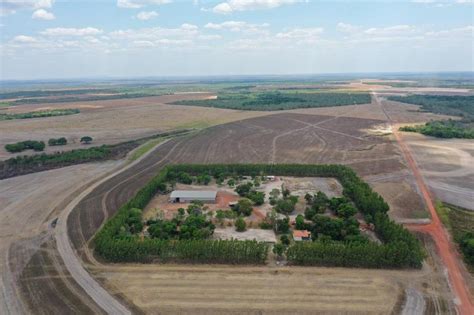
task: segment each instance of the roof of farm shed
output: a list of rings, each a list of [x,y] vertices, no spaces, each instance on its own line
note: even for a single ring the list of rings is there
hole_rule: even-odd
[[[181,190],[176,190],[171,193],[170,198],[182,198],[191,199],[195,198],[202,199],[200,198],[207,199],[215,199],[217,195],[217,191],[201,191]]]

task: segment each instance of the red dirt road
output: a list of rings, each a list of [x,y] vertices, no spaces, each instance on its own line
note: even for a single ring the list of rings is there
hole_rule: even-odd
[[[410,224],[404,225],[412,230],[427,233],[431,236],[435,243],[439,254],[447,271],[449,284],[456,299],[455,303],[458,313],[462,315],[470,315],[474,314],[474,306],[473,297],[470,293],[469,288],[463,277],[461,270],[461,265],[460,256],[453,244],[450,240],[447,232],[444,228],[438,216],[431,196],[415,160],[408,146],[404,141],[398,129],[398,125],[392,120],[379,100],[376,93],[372,93],[375,102],[380,106],[392,128],[394,136],[400,148],[409,167],[413,174],[419,189],[432,217],[431,223],[426,225],[418,225]]]
[[[412,171],[432,218],[431,224],[425,225],[408,225],[410,229],[430,234],[436,244],[440,256],[444,264],[447,269],[449,282],[453,292],[457,299],[456,304],[457,309],[460,315],[470,315],[474,314],[474,309],[473,298],[470,293],[469,289],[463,278],[460,265],[460,257],[449,238],[446,231],[441,223],[434,206],[431,196],[409,148],[403,140],[401,135],[398,131],[398,127],[394,125],[393,133],[400,147],[409,167]]]

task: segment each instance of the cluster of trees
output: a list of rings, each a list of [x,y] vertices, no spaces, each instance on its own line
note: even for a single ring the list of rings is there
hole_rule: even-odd
[[[171,103],[177,105],[186,105],[223,108],[242,110],[262,110],[266,111],[279,110],[283,110],[299,108],[308,108],[363,104],[371,103],[371,99],[369,93],[344,93],[336,92],[308,93],[269,91],[271,92],[250,92],[228,93],[220,93],[216,99],[202,100],[184,100]]]
[[[0,114],[0,120],[7,120],[22,119],[39,118],[57,116],[70,115],[79,113],[81,111],[78,109],[56,109],[54,110],[49,110],[30,112],[22,113],[4,114]]]
[[[273,209],[277,212],[285,215],[289,215],[293,212],[298,201],[298,197],[291,195],[290,191],[282,186],[281,193],[282,197],[279,199],[280,194],[280,190],[276,189],[273,189],[270,194],[270,204],[274,206]]]
[[[105,145],[98,147],[94,147],[86,149],[80,149],[62,152],[57,152],[50,154],[40,154],[28,156],[19,156],[0,162],[0,179],[6,178],[22,174],[30,173],[39,170],[54,168],[86,162],[102,160],[109,158],[112,151],[110,147]]]
[[[252,182],[249,182],[238,185],[235,190],[240,196],[247,198],[252,201],[255,205],[261,205],[264,203],[265,199],[265,194],[266,193],[257,191],[253,188],[255,184],[254,185]]]
[[[148,227],[148,231],[151,237],[163,240],[177,239],[184,240],[201,240],[209,238],[213,234],[215,227],[208,219],[205,215],[194,213],[192,213],[185,217],[176,217],[171,220],[151,220],[147,222]]]
[[[43,151],[45,147],[45,143],[43,141],[27,140],[11,144],[6,144],[5,146],[5,150],[11,153],[16,153],[31,149],[35,151]]]
[[[197,176],[192,176],[185,172],[179,172],[174,179],[175,180],[181,183],[186,184],[190,184],[195,183],[204,185],[208,185],[211,181],[212,177],[207,174],[201,174]]]
[[[440,114],[464,117],[461,121],[445,120],[435,121],[429,122],[424,125],[400,127],[400,131],[416,132],[431,136],[442,138],[459,138],[474,139],[474,106],[471,105],[474,103],[474,96],[461,96],[431,95],[420,95],[419,94],[404,96],[389,96],[388,99],[401,102],[421,105],[422,110]]]
[[[457,138],[474,139],[474,121],[469,121],[465,120],[461,121],[447,120],[441,120],[439,121],[432,121],[422,125],[408,126],[400,127],[399,131],[414,132],[421,133],[425,135],[441,138]]]
[[[25,150],[31,149],[35,151],[43,151],[45,147],[45,143],[43,141],[29,140],[24,141],[5,145],[5,149],[11,153],[16,153],[21,152]],[[47,141],[49,146],[53,146],[66,145],[68,140],[64,137],[59,138],[51,138]],[[89,136],[85,136],[80,139],[81,143],[89,144],[93,139]]]
[[[66,145],[67,143],[67,139],[65,137],[62,137],[58,138],[50,138],[48,141],[48,145],[51,146],[55,146]]]

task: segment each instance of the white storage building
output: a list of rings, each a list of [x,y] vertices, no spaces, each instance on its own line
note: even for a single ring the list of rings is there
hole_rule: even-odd
[[[202,191],[180,190],[176,190],[171,193],[170,198],[170,202],[177,203],[188,203],[194,201],[201,201],[205,203],[216,203],[217,191]]]

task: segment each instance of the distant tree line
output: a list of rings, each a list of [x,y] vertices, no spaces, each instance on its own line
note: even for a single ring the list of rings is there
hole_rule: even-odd
[[[108,94],[100,95],[86,95],[78,97],[79,96],[68,96],[53,98],[27,98],[15,100],[14,101],[2,102],[0,104],[6,104],[10,106],[29,104],[48,103],[63,103],[83,101],[83,102],[90,101],[108,100],[137,98],[163,95],[165,93],[155,93],[151,92],[147,93],[137,92],[133,92],[129,93],[127,92],[125,93],[114,94],[106,95]]]
[[[80,113],[80,109],[57,109],[53,110],[37,111],[32,112],[20,113],[14,113],[0,114],[0,121],[3,120],[26,119],[35,118],[51,117],[54,116],[59,116],[70,115]]]
[[[278,91],[272,91],[270,92],[226,93],[220,93],[216,99],[196,100],[183,100],[174,102],[171,104],[180,105],[186,105],[221,108],[241,110],[261,110],[266,111],[281,110],[301,108],[311,108],[349,105],[364,104],[371,103],[371,96],[367,93],[351,93],[331,92],[309,93],[288,92],[282,93]]]
[[[249,245],[241,245],[236,241],[222,241],[200,240],[196,243],[185,243],[192,255],[182,257],[179,251],[173,253],[167,250],[173,246],[181,248],[180,240],[158,241],[154,239],[142,239],[136,235],[121,234],[132,209],[143,209],[158,191],[167,191],[167,182],[175,180],[181,174],[185,173],[191,176],[199,176],[205,174],[218,178],[224,176],[260,176],[267,174],[282,176],[315,177],[334,177],[342,184],[344,196],[350,199],[365,216],[367,221],[373,223],[379,237],[384,243],[380,245],[372,242],[362,242],[349,240],[342,242],[323,240],[305,244],[296,244],[289,247],[287,253],[290,264],[307,265],[349,266],[376,268],[420,268],[424,257],[424,252],[418,240],[404,228],[391,220],[386,213],[389,209],[382,197],[372,190],[369,185],[361,180],[351,168],[340,165],[307,165],[285,164],[276,165],[260,164],[236,164],[190,165],[181,164],[167,166],[136,194],[130,201],[120,208],[116,215],[106,222],[94,239],[97,253],[105,259],[116,262],[125,261],[149,262],[155,260],[160,260],[160,255],[164,254],[164,260],[171,258],[193,262],[236,263],[264,263],[268,249],[267,244],[256,242],[244,243]],[[209,253],[207,247],[220,249]],[[281,225],[288,227],[288,222]]]
[[[413,94],[415,95],[401,96],[388,96],[389,100],[406,103],[420,105],[423,111],[432,112],[437,114],[441,114],[464,117],[470,119],[474,118],[474,96],[463,96],[431,95]]]

